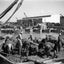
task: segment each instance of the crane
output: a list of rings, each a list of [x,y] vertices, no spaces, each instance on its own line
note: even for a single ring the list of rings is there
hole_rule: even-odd
[[[24,13],[24,14],[27,19],[27,16],[25,12]]]
[[[20,0],[15,0],[11,5],[0,14],[0,19],[4,17],[13,7],[13,6],[17,4],[18,3],[18,5],[17,6],[13,13],[12,14],[5,22],[6,23],[1,24],[3,25],[7,23],[12,17],[21,6],[23,2],[23,0],[20,1],[19,4],[18,1]]]

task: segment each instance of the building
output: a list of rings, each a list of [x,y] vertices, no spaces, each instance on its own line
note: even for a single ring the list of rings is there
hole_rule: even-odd
[[[51,15],[50,17],[47,17],[43,18],[43,22],[47,23],[48,25],[48,27],[58,29],[64,29],[64,16],[63,16],[59,14],[55,15]]]
[[[61,16],[60,18],[60,22],[61,26],[64,26],[64,16]]]
[[[46,22],[53,23],[60,23],[60,15],[58,14],[54,15],[49,16],[51,17],[47,17],[43,18],[43,22],[45,22],[48,23]]]
[[[23,19],[23,24],[26,26],[34,26],[40,23],[43,23],[43,18],[51,17],[51,15],[44,15],[46,16],[41,16],[31,17],[23,18],[22,21]]]
[[[52,26],[57,27],[55,26],[57,22],[58,23],[62,25],[60,26],[63,26],[64,24],[64,16],[59,15],[61,14],[57,14],[55,15],[49,15],[39,16],[31,17],[27,17],[20,19],[17,20],[17,24],[19,24],[23,26],[24,27],[34,26],[38,24],[38,23],[42,24],[40,23],[49,23],[50,25],[49,26],[53,25],[51,26],[54,27]],[[58,25],[58,24],[57,23],[57,25]],[[61,27],[61,28],[62,28],[62,27]]]

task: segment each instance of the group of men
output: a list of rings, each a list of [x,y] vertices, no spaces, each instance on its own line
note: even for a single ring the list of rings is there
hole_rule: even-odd
[[[13,37],[11,38],[8,36],[6,36],[5,40],[2,46],[3,51],[6,53],[11,53],[11,51],[12,51],[14,47],[18,48],[19,52],[18,52],[21,56],[21,52],[22,42],[22,35],[21,28],[19,26],[18,31],[16,29],[15,33],[16,33],[16,30],[17,32],[19,32],[19,34],[17,34],[17,36],[15,38],[16,41],[14,41]],[[15,43],[14,44],[14,42],[15,42]]]
[[[20,27],[18,27],[18,31],[17,31],[17,29],[15,29],[15,33],[16,31],[18,32],[18,34],[16,38],[17,40],[16,40],[16,47],[18,49],[18,54],[20,54],[21,55],[22,44],[23,45],[22,40],[23,38],[22,38],[22,29]],[[56,52],[59,52],[61,50],[61,40],[60,39],[61,34],[59,34],[57,42],[55,44],[57,46],[55,48],[56,49]],[[31,41],[33,41],[32,34],[30,36],[28,39],[30,39]],[[9,42],[8,40],[9,40],[9,38],[7,38],[5,39],[5,45],[7,41]],[[10,44],[8,45],[10,48],[9,50],[11,50],[12,45]],[[47,35],[46,35],[46,40],[47,40]],[[37,40],[37,39],[34,39]],[[39,42],[39,41],[38,41]],[[42,43],[43,43],[43,42]],[[39,44],[39,43],[38,43]]]

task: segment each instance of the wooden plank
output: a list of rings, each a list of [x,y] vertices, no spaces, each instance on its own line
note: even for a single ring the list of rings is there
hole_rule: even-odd
[[[4,61],[9,64],[14,64],[14,62],[12,62],[2,55],[0,53],[0,60],[2,61],[6,60]]]

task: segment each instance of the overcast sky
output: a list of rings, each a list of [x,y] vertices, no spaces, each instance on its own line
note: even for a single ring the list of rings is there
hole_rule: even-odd
[[[15,14],[11,19],[10,21],[16,21],[16,18],[21,19],[26,16],[24,16],[24,11],[28,17],[36,16],[49,15],[56,14],[60,14],[64,15],[64,0],[24,0],[24,1],[21,7]],[[0,13],[2,13],[2,11],[6,9],[14,0],[0,0]],[[8,19],[8,18],[12,13],[15,9],[17,5],[16,4],[12,10],[9,10],[11,11],[6,14],[8,15],[4,15],[6,16],[1,19],[0,20],[5,21]]]

